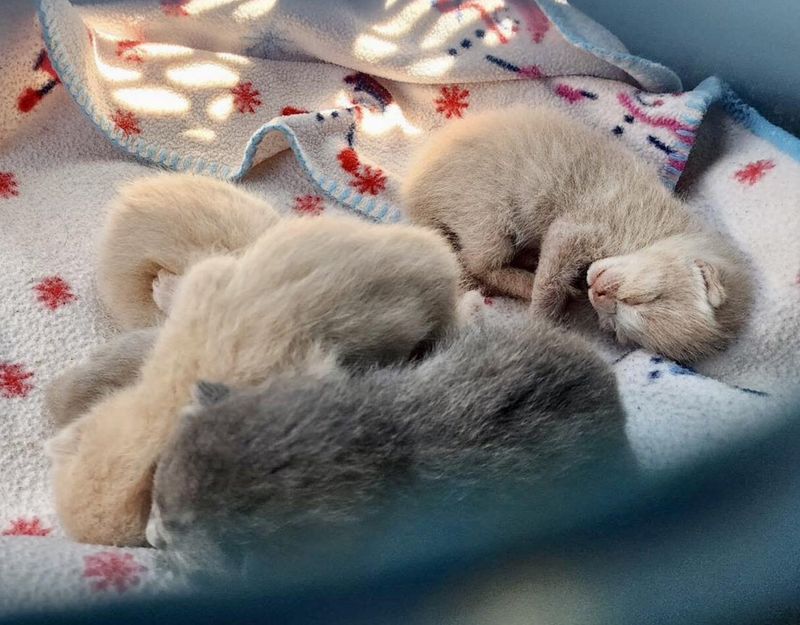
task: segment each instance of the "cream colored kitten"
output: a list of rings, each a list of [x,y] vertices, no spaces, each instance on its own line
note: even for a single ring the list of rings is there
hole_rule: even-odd
[[[751,294],[749,274],[738,252],[721,236],[691,217],[685,206],[664,188],[651,168],[631,154],[615,140],[549,108],[517,108],[477,115],[447,125],[427,142],[411,165],[403,187],[404,204],[412,221],[442,231],[453,244],[467,273],[494,291],[520,298],[530,298],[533,315],[558,318],[569,297],[579,294],[576,285],[588,268],[589,298],[605,328],[614,330],[619,341],[631,341],[682,362],[693,361],[720,349],[735,335],[747,317]],[[522,257],[539,256],[535,274],[520,267]]]
[[[242,387],[258,384],[277,371],[328,372],[335,359],[353,363],[387,363],[408,358],[419,346],[437,338],[455,322],[458,268],[456,258],[439,235],[413,226],[369,224],[352,218],[281,219],[239,256],[213,256],[194,265],[180,282],[169,314],[134,384],[105,397],[50,441],[56,508],[66,532],[78,541],[119,545],[143,545],[155,465],[195,382],[201,379]]]
[[[203,176],[184,174],[160,174],[139,179],[123,187],[111,206],[100,245],[98,269],[98,291],[107,308],[123,328],[147,327],[161,323],[165,317],[161,312],[169,306],[169,300],[154,299],[154,282],[157,277],[155,296],[169,296],[172,288],[158,289],[164,281],[169,282],[174,275],[181,275],[193,264],[202,259],[216,254],[240,252],[280,219],[277,213],[264,201],[229,184]]]

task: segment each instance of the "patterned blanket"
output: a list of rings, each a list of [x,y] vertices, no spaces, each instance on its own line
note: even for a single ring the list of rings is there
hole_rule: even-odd
[[[41,0],[37,15],[13,3],[0,27],[0,81],[0,230],[0,534],[0,609],[9,610],[72,601],[103,600],[134,592],[178,587],[153,550],[122,550],[75,545],[63,538],[53,513],[41,444],[53,427],[42,412],[41,391],[52,377],[115,331],[96,300],[93,278],[93,246],[106,204],[118,183],[146,173],[151,165],[231,179],[264,196],[285,212],[353,211],[380,222],[404,219],[395,194],[411,151],[436,127],[484,110],[519,102],[551,105],[614,137],[651,164],[668,187],[676,187],[694,210],[728,233],[748,255],[758,276],[756,313],[742,337],[726,352],[690,370],[638,349],[627,353],[598,335],[598,346],[615,366],[626,409],[630,438],[643,464],[655,469],[691,459],[773,420],[776,409],[791,398],[800,364],[797,311],[800,298],[800,141],[768,123],[713,77],[689,92],[669,69],[630,55],[617,39],[564,3],[547,0],[393,0],[344,4],[266,0],[152,0],[70,4],[67,0]],[[525,312],[520,305],[497,298],[484,300],[482,313],[497,320]]]

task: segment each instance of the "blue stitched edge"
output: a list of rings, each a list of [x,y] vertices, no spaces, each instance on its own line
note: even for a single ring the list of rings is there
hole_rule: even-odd
[[[47,12],[52,9],[52,0],[39,0],[38,15],[42,28],[45,45],[52,63],[66,89],[92,123],[116,146],[144,162],[229,180],[240,180],[253,165],[255,154],[264,137],[273,130],[284,135],[301,167],[324,194],[335,201],[377,221],[397,222],[403,220],[402,212],[387,201],[378,206],[376,198],[371,198],[363,209],[359,208],[365,197],[346,187],[337,193],[338,182],[320,174],[310,166],[293,130],[281,121],[267,123],[253,134],[246,145],[242,162],[235,172],[227,165],[207,161],[203,157],[184,156],[181,162],[181,154],[160,146],[146,143],[137,137],[123,138],[122,133],[113,130],[109,121],[97,113],[91,98],[82,85],[77,84],[75,71],[65,60],[66,55],[52,28],[56,18]],[[701,83],[690,94],[686,106],[698,112],[699,118],[683,117],[682,122],[697,127],[711,104],[719,102],[727,113],[746,128],[800,163],[800,139],[769,122],[754,109],[739,98],[731,88],[717,77],[712,76]],[[629,54],[602,49],[578,36],[569,25],[571,18],[562,7],[547,0],[536,0],[541,9],[571,44],[623,69],[636,67],[644,71],[647,78],[657,83],[661,80],[677,90],[682,89],[679,77],[666,67]],[[667,180],[674,186],[682,172],[668,165],[664,169]],[[687,157],[692,144],[678,141],[676,154]]]
[[[800,138],[766,120],[759,112],[740,98],[727,83],[716,76],[711,76],[700,83],[693,92],[704,98],[707,103],[719,103],[725,112],[737,122],[757,136],[763,139],[794,160],[800,163]]]
[[[683,90],[680,78],[672,70],[661,64],[624,52],[606,49],[588,41],[573,28],[572,23],[574,14],[579,12],[569,5],[561,5],[548,0],[535,0],[540,9],[557,28],[567,41],[574,46],[610,63],[626,72],[640,82],[643,77],[649,83],[645,87],[650,91],[679,92]],[[586,19],[591,21],[595,24],[597,29],[607,32],[603,27],[587,17]]]
[[[242,162],[236,171],[224,164],[208,161],[204,158],[182,154],[159,145],[146,143],[138,137],[125,138],[122,132],[113,129],[109,120],[98,113],[90,96],[78,81],[76,72],[66,59],[67,55],[55,31],[64,26],[57,24],[57,7],[53,7],[52,0],[40,0],[37,12],[49,58],[62,83],[79,108],[99,131],[103,134],[117,147],[136,157],[140,161],[166,167],[181,172],[191,171],[198,174],[207,174],[217,178],[234,181],[240,180],[253,165],[253,160],[258,147],[269,132],[276,131],[284,135],[301,167],[323,193],[335,201],[377,221],[398,222],[404,219],[399,209],[386,201],[376,208],[377,200],[372,197],[363,210],[358,208],[365,197],[346,189],[335,195],[338,184],[333,178],[327,186],[328,178],[318,173],[310,166],[293,130],[280,121],[267,123],[252,135],[245,148]]]

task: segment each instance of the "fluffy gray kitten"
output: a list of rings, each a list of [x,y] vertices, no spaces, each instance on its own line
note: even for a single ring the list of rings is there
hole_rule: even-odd
[[[154,502],[146,537],[152,545],[167,549],[184,571],[228,570],[226,565],[241,566],[250,555],[264,548],[290,555],[314,532],[326,534],[378,513],[386,501],[402,498],[411,503],[420,488],[442,483],[454,501],[474,486],[484,484],[546,485],[566,476],[574,477],[609,459],[610,449],[633,466],[624,431],[624,417],[612,371],[581,338],[538,321],[522,320],[498,327],[481,326],[458,330],[420,363],[351,373],[338,372],[322,378],[305,376],[273,378],[255,390],[235,391],[218,384],[198,383],[195,404],[187,408],[159,462],[155,477]]]

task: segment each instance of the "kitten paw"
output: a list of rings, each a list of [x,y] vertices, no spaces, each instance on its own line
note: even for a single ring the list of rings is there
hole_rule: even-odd
[[[462,327],[470,325],[476,322],[481,317],[485,304],[484,305],[485,296],[478,290],[469,290],[459,300],[457,308],[457,324]]]
[[[171,308],[178,285],[180,281],[180,276],[162,269],[158,273],[152,282],[153,299],[156,305],[164,314],[168,314]]]
[[[568,297],[571,295],[569,287],[558,284],[550,284],[545,287],[535,286],[532,295],[530,309],[533,314],[538,317],[543,317],[552,320],[557,320],[561,314],[566,305]]]

